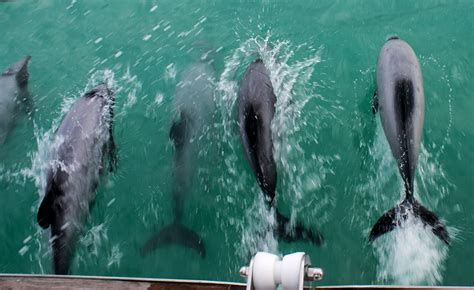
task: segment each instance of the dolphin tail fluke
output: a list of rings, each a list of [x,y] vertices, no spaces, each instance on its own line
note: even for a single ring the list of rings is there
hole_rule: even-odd
[[[397,222],[396,219],[397,212],[400,212],[401,208],[400,210],[401,205],[397,205],[397,206],[391,209],[385,213],[381,216],[373,227],[369,235],[369,242],[373,242],[376,239],[382,235],[391,231],[395,228]]]
[[[445,226],[435,214],[416,201],[413,197],[408,197],[404,201],[385,213],[376,223],[373,227],[369,235],[369,242],[373,241],[382,235],[391,231],[396,227],[401,225],[402,221],[406,220],[408,216],[408,212],[412,213],[414,217],[420,219],[425,226],[429,226],[434,234],[442,241],[449,246],[450,236]]]
[[[442,241],[448,246],[450,242],[450,237],[445,225],[441,221],[435,214],[420,204],[416,200],[415,199],[413,203],[414,215],[417,217],[426,225],[430,226],[433,233]]]
[[[203,258],[205,257],[206,253],[204,242],[203,240],[197,233],[181,224],[176,222],[175,222],[165,227],[151,237],[144,245],[141,250],[141,254],[144,255],[149,253],[153,251],[157,248],[170,245],[178,245],[189,248],[193,249],[195,251]]]
[[[324,238],[321,232],[308,229],[301,223],[297,222],[295,227],[293,231],[289,230],[290,228],[290,221],[287,217],[280,213],[277,208],[276,212],[277,222],[277,226],[276,233],[279,238],[287,242],[304,241],[309,241],[314,244],[318,246],[324,245]]]

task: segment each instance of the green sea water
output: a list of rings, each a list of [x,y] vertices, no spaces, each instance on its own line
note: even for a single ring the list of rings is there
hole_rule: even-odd
[[[474,285],[474,82],[474,1],[468,1],[150,1],[40,1],[0,2],[0,70],[27,55],[31,55],[29,89],[33,97],[34,114],[19,121],[0,150],[0,273],[51,273],[51,251],[48,246],[49,232],[36,224],[37,208],[43,194],[48,155],[54,132],[73,101],[94,84],[106,82],[116,91],[114,134],[118,149],[119,163],[117,172],[103,176],[90,215],[77,242],[71,273],[79,275],[97,275],[242,281],[237,272],[259,250],[282,254],[298,251],[308,252],[314,265],[324,268],[325,276],[320,285],[374,284]],[[414,220],[370,244],[366,241],[368,233],[378,218],[403,198],[403,186],[377,115],[373,117],[370,106],[375,86],[375,67],[379,50],[387,38],[396,34],[411,44],[420,60],[425,90],[425,123],[414,193],[420,201],[445,221],[453,238],[451,246],[445,246],[427,229]],[[212,120],[199,141],[192,189],[185,201],[183,223],[201,235],[206,245],[206,255],[203,259],[192,250],[177,246],[163,247],[144,257],[139,250],[151,236],[173,220],[171,191],[174,148],[168,136],[174,114],[173,97],[184,67],[196,62],[209,62],[215,71],[214,88],[215,111],[209,111]],[[321,231],[326,244],[320,248],[307,242],[286,243],[273,238],[274,214],[265,208],[262,194],[246,160],[240,143],[236,110],[239,83],[246,67],[260,56],[269,70],[277,99],[273,130],[275,157],[278,169],[277,201],[279,209],[294,220]]]

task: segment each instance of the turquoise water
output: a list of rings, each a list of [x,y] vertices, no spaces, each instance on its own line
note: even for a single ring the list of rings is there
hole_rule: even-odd
[[[41,199],[48,150],[55,130],[72,102],[95,83],[107,82],[115,89],[117,98],[114,131],[119,157],[118,172],[103,176],[91,214],[77,243],[71,274],[200,279],[239,281],[238,269],[249,262],[249,254],[261,250],[282,254],[303,250],[310,255],[314,264],[325,269],[324,285],[343,284],[405,284],[474,285],[474,251],[474,124],[473,111],[474,3],[469,1],[288,1],[45,1],[0,2],[0,64],[1,70],[26,55],[31,55],[29,88],[33,96],[35,111],[32,117],[20,121],[0,149],[0,273],[51,273],[51,253],[48,247],[49,232],[36,225],[36,212]],[[445,221],[454,240],[447,248],[428,231],[414,221],[370,244],[366,236],[378,218],[403,198],[402,186],[378,117],[371,114],[370,103],[375,87],[375,66],[379,51],[386,38],[395,34],[409,42],[419,57],[425,84],[425,125],[415,188],[418,199]],[[168,134],[174,113],[172,99],[183,70],[187,65],[201,61],[210,62],[215,70],[215,108],[211,123],[197,144],[199,151],[192,190],[186,201],[183,223],[202,235],[208,253],[203,260],[192,250],[168,246],[142,257],[139,250],[150,236],[172,220],[171,197],[173,150]],[[260,55],[269,69],[278,101],[273,127],[278,174],[277,201],[281,212],[322,231],[326,241],[325,247],[317,247],[305,242],[292,243],[278,242],[271,233],[274,218],[264,207],[262,195],[241,148],[236,119],[236,102],[239,83],[247,65]]]

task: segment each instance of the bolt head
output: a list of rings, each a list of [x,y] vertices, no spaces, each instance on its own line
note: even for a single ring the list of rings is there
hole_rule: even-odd
[[[248,275],[249,268],[245,266],[243,267],[241,267],[239,273],[240,271],[240,276],[245,278],[249,276]]]

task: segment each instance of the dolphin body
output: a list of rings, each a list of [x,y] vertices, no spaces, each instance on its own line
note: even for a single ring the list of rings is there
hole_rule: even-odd
[[[55,274],[68,274],[74,250],[75,241],[81,229],[81,224],[88,216],[90,209],[90,203],[95,199],[95,191],[98,185],[100,175],[103,171],[105,155],[109,154],[110,170],[114,170],[115,162],[115,146],[112,133],[112,126],[114,95],[105,85],[101,85],[88,92],[76,101],[64,118],[55,135],[51,156],[50,165],[47,174],[47,183],[44,196],[39,208],[37,216],[38,224],[45,229],[51,226],[51,239],[53,254],[53,266]]]
[[[414,182],[422,135],[424,118],[424,96],[423,81],[419,63],[415,53],[408,43],[396,37],[392,37],[383,45],[378,59],[377,70],[377,90],[374,100],[373,108],[374,112],[379,111],[382,125],[393,155],[397,162],[400,174],[403,180],[405,188],[405,199],[398,205],[384,214],[377,222],[372,229],[369,236],[369,241],[373,241],[381,235],[390,231],[400,224],[400,218],[405,220],[410,212],[426,225],[430,226],[434,234],[445,243],[449,245],[450,238],[446,228],[436,215],[421,205],[413,196]]]
[[[0,145],[4,143],[9,133],[12,129],[18,116],[21,111],[29,112],[31,109],[31,102],[28,90],[28,80],[29,76],[27,67],[31,57],[28,56],[23,59],[18,61],[12,65],[0,75]]]
[[[258,59],[250,64],[240,84],[238,107],[239,128],[242,143],[246,157],[257,179],[259,185],[264,194],[268,207],[272,207],[274,203],[275,194],[277,179],[276,164],[273,156],[273,145],[271,125],[275,112],[275,108],[276,98],[270,78],[269,73],[261,59]],[[282,214],[276,208],[277,226],[274,232],[278,237],[288,242],[307,239],[317,245],[323,244],[323,238],[321,234],[305,228],[301,223],[297,223],[293,232],[289,234],[290,224],[290,220]]]
[[[258,59],[250,65],[245,74],[241,83],[239,93],[239,126],[241,139],[247,159],[265,196],[268,203],[272,204],[275,196],[277,178],[276,165],[273,156],[273,146],[271,125],[275,112],[276,97],[274,93],[272,84],[267,70],[262,60]]]
[[[197,160],[199,139],[203,134],[212,121],[212,116],[215,109],[214,98],[214,86],[213,81],[215,74],[213,67],[206,63],[199,62],[191,64],[183,70],[175,92],[173,103],[176,114],[169,132],[169,136],[175,147],[172,190],[174,220],[151,237],[142,248],[142,254],[148,253],[159,247],[176,244],[193,249],[204,259],[206,252],[205,245],[202,238],[195,232],[182,224],[184,200],[191,190]]]

